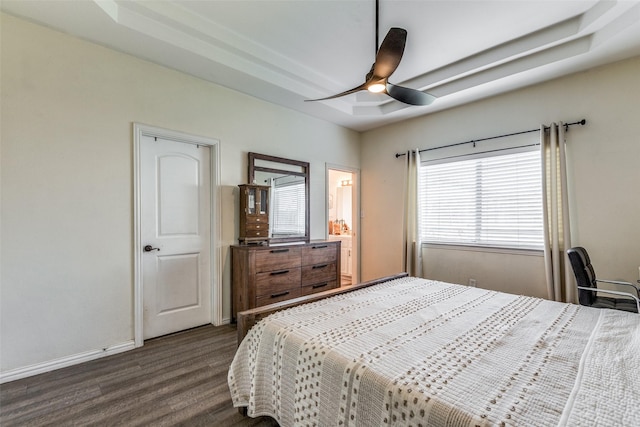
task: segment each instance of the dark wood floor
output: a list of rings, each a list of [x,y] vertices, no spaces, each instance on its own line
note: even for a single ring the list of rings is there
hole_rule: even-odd
[[[203,327],[147,341],[143,347],[127,352],[66,368],[0,385],[0,423],[3,427],[18,426],[74,425],[125,426],[149,425],[158,426],[278,426],[271,418],[253,419],[241,416],[232,404],[227,383],[227,372],[236,348],[236,330],[233,326]]]

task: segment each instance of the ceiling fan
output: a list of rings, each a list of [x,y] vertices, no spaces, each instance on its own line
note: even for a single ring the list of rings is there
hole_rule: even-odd
[[[374,93],[384,93],[401,102],[412,105],[422,106],[431,104],[435,99],[434,95],[417,90],[392,84],[387,80],[394,72],[398,66],[402,58],[406,42],[407,34],[406,29],[394,27],[389,30],[378,50],[378,35],[379,7],[378,0],[376,0],[376,47],[377,49],[375,61],[365,79],[364,83],[352,89],[327,97],[304,101],[321,101],[340,97],[363,90],[368,90]]]

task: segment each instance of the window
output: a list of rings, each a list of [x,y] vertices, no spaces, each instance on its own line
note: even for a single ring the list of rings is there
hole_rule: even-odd
[[[424,163],[420,169],[420,233],[422,242],[449,244],[528,249],[543,249],[543,227],[541,167],[539,150],[535,150],[443,163]]]
[[[300,180],[293,182],[279,184],[277,179],[273,189],[275,196],[273,199],[274,207],[273,211],[275,214],[272,220],[272,234],[275,236],[280,235],[305,234],[305,185],[304,180]]]

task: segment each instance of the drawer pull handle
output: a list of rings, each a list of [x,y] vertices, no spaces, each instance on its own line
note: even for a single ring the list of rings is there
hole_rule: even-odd
[[[275,271],[270,273],[270,275],[279,275],[289,273],[290,270],[281,270],[279,271]]]
[[[329,246],[325,245],[321,245],[319,246],[312,246],[312,249],[319,249],[326,248]]]
[[[289,249],[274,249],[269,252],[273,253],[282,253],[289,252]]]
[[[313,269],[318,269],[325,268],[329,265],[328,264],[325,264],[321,265],[316,265],[311,268]]]
[[[273,294],[269,297],[274,298],[275,298],[287,295],[291,292],[288,291],[284,291],[286,292],[276,293],[278,294]]]
[[[325,284],[320,284],[314,285],[313,284],[312,289],[315,289],[327,286],[329,284],[327,283],[323,283]]]

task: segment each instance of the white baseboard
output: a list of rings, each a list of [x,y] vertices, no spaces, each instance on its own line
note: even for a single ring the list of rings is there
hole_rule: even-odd
[[[133,340],[102,349],[89,351],[57,359],[7,371],[0,373],[0,384],[43,373],[74,365],[134,349],[135,345]]]

